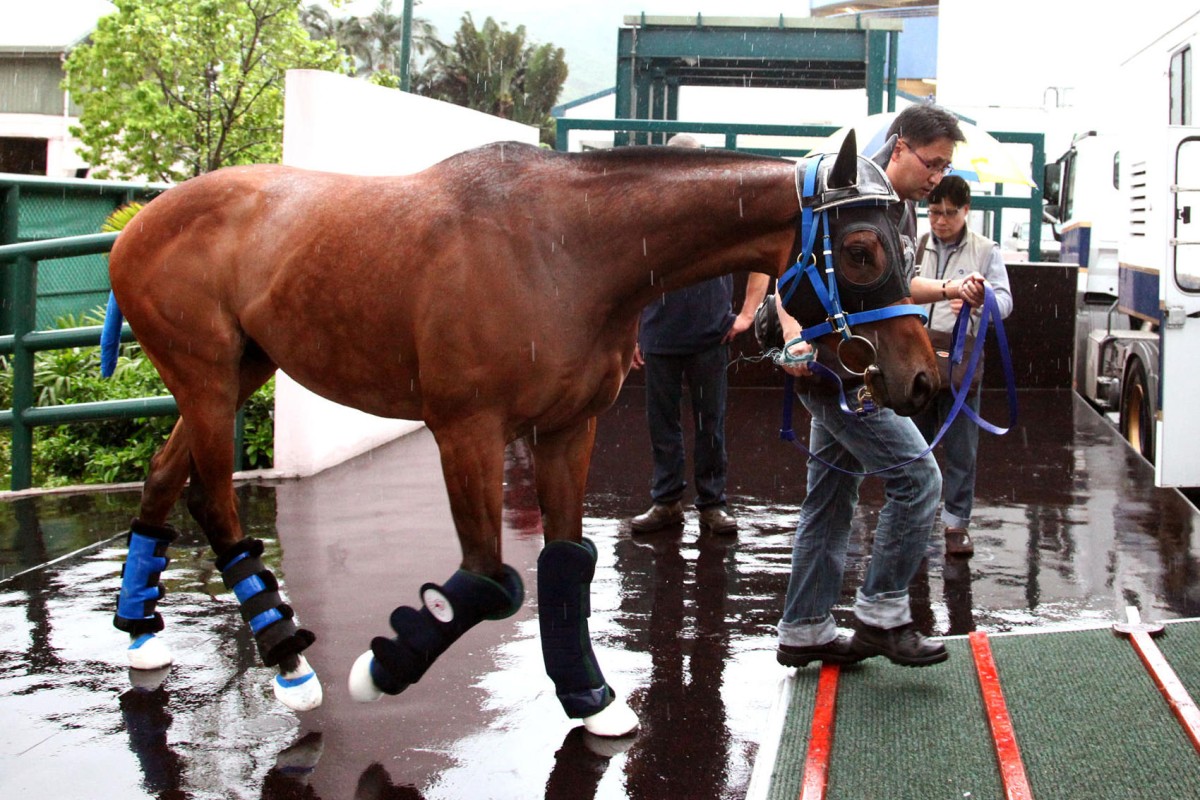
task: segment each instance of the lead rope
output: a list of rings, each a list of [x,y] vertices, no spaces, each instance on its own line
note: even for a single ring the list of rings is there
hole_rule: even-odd
[[[896,469],[921,459],[935,448],[960,411],[983,429],[997,435],[1004,435],[1016,425],[1017,405],[1014,373],[1006,337],[993,290],[985,284],[985,297],[979,325],[979,332],[958,389],[952,391],[954,403],[945,421],[928,447],[915,457],[890,466],[867,471],[846,470],[821,458],[800,441],[794,432],[792,420],[794,400],[794,376],[785,375],[783,412],[779,437],[829,468],[854,476],[868,476]],[[982,357],[986,335],[990,326],[994,329],[1006,382],[1009,413],[1008,425],[1002,428],[984,420],[965,403],[970,391],[971,381]],[[965,348],[966,324],[964,318],[971,313],[970,307],[964,303],[952,334],[951,368],[962,361]],[[868,415],[849,408],[838,376],[817,362],[812,362],[809,368],[818,367],[833,378],[839,385],[840,405],[844,413],[860,417]],[[807,357],[794,357],[791,363],[810,362],[812,354]]]

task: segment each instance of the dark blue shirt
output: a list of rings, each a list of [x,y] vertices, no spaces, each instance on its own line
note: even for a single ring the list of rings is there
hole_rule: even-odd
[[[643,353],[663,355],[689,355],[718,346],[736,318],[732,311],[733,285],[732,275],[725,275],[670,292],[646,306],[642,313],[639,332],[639,345]]]

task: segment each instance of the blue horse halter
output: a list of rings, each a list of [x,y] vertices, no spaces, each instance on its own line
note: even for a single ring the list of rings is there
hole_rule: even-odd
[[[847,314],[843,309],[839,295],[830,239],[829,211],[833,208],[889,205],[900,200],[880,167],[868,159],[859,159],[859,166],[868,165],[877,173],[875,187],[855,186],[842,189],[817,189],[819,167],[825,154],[817,154],[797,165],[796,178],[801,207],[800,239],[802,246],[796,261],[778,281],[786,308],[797,288],[802,284],[801,276],[807,277],[819,301],[827,314],[826,322],[804,328],[798,341],[810,342],[829,333],[838,332],[846,342],[852,338],[851,326],[904,315],[917,315],[925,322],[928,318],[923,307],[911,304],[893,305]],[[814,250],[818,228],[822,231],[825,279],[821,279]],[[801,170],[804,174],[803,187],[799,184]],[[796,340],[785,345],[784,354]]]

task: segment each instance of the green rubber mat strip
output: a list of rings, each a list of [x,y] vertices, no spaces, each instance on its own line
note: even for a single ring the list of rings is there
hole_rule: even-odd
[[[815,664],[806,669],[798,669],[794,676],[791,696],[782,730],[774,767],[767,796],[771,800],[794,800],[798,797],[808,748],[810,727],[815,705],[820,666]],[[839,685],[839,696],[847,671],[843,670]]]
[[[1030,786],[1035,800],[1171,800],[1200,797],[1200,758],[1128,641],[1106,629],[988,637]],[[948,639],[949,662],[919,669],[899,667],[878,658],[841,670],[827,800],[932,800],[1004,800],[1004,791],[967,638]],[[796,800],[801,789],[818,676],[815,666],[797,671],[766,796],[772,800]],[[1167,624],[1167,635],[1155,640],[1194,699],[1200,698],[1200,622]]]
[[[992,647],[1033,793],[1038,800],[1111,800],[1200,797],[1200,759],[1128,640],[1115,635],[1108,629],[1064,633],[992,637]]]

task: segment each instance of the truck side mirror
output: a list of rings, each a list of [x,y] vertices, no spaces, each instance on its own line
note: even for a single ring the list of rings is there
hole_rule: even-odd
[[[1062,162],[1057,162],[1045,165],[1043,176],[1043,196],[1048,208],[1057,209],[1060,202],[1060,191],[1062,175]]]

